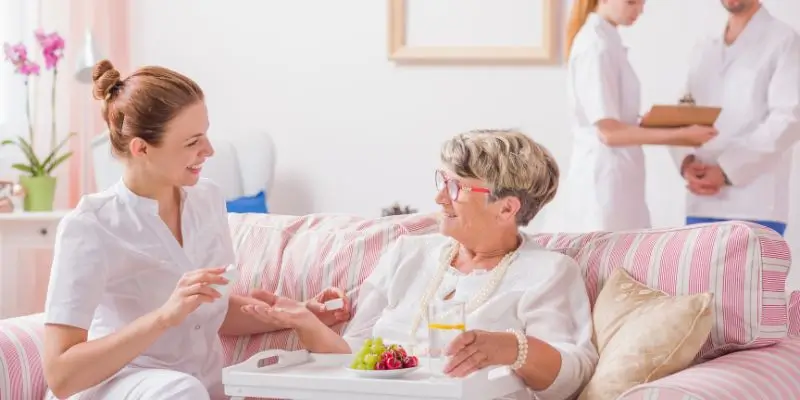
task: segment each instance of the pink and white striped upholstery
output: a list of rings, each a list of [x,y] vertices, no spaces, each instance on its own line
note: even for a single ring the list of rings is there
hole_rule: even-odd
[[[671,294],[692,294],[708,291],[715,293],[715,323],[708,341],[697,356],[703,359],[710,359],[728,352],[774,344],[787,335],[787,306],[785,286],[790,264],[789,247],[785,240],[773,231],[753,224],[732,222],[627,233],[597,233],[586,235],[562,234],[558,235],[540,234],[536,239],[544,246],[561,251],[576,259],[583,269],[590,298],[594,302],[606,279],[615,268],[623,267],[637,280]]]
[[[628,400],[793,400],[800,399],[800,292],[791,296],[791,310],[787,318],[784,285],[790,262],[786,243],[771,231],[743,223],[725,223],[645,232],[535,235],[540,244],[574,257],[584,268],[589,293],[594,301],[608,274],[615,268],[623,267],[639,280],[673,294],[712,290],[718,294],[715,312],[719,315],[713,332],[696,365],[672,376],[634,388],[621,398]],[[371,219],[339,215],[278,216],[232,214],[229,220],[242,278],[234,289],[236,293],[244,294],[255,288],[264,288],[298,300],[311,297],[324,287],[334,285],[346,289],[357,306],[359,285],[373,269],[384,249],[401,235],[429,234],[436,231],[436,220],[430,216],[418,215]],[[0,322],[0,400],[43,399],[45,388],[41,367],[41,317],[34,316]],[[282,332],[275,334],[222,338],[228,363],[239,362],[265,348],[293,349],[299,347],[294,334]],[[788,332],[798,339],[783,339]]]
[[[46,387],[42,367],[42,340],[44,327],[41,315],[29,316],[0,320],[0,400],[39,400],[44,398]]]
[[[789,321],[788,332],[788,336],[796,338],[800,338],[800,291],[794,291],[791,295],[789,306],[789,310],[788,317]]]
[[[626,400],[800,400],[800,339],[786,339],[772,346],[733,353],[708,361],[659,380],[638,386],[620,397]]]

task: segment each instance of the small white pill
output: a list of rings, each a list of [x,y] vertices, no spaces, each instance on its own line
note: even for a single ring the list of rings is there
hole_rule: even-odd
[[[228,284],[215,284],[209,285],[213,288],[219,292],[223,297],[227,296],[227,295],[231,288],[238,278],[240,272],[233,266],[228,266],[225,272],[220,274],[228,280]]]
[[[329,311],[334,310],[340,309],[344,307],[344,303],[343,299],[339,298],[335,299],[334,299],[327,301],[324,303],[325,309]]]

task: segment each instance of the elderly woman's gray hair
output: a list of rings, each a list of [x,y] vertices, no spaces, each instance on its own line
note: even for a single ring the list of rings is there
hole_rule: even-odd
[[[478,179],[486,182],[491,190],[490,200],[511,196],[518,198],[521,205],[516,217],[518,226],[526,226],[546,204],[552,200],[557,191],[559,179],[559,171],[557,163],[548,150],[523,133],[513,130],[475,130],[457,135],[443,144],[441,151],[441,160],[444,166],[460,177]]]

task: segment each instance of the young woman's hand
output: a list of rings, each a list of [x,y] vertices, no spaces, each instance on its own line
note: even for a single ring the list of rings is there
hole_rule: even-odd
[[[225,270],[225,267],[217,267],[197,270],[185,273],[178,282],[175,289],[169,298],[159,310],[159,315],[162,322],[168,327],[176,326],[182,323],[188,315],[198,308],[203,303],[210,303],[221,297],[220,293],[208,285],[215,284],[227,284],[228,280],[221,275]]]
[[[717,130],[710,126],[694,125],[678,129],[680,140],[684,146],[698,147],[701,146],[710,140],[717,136]]]

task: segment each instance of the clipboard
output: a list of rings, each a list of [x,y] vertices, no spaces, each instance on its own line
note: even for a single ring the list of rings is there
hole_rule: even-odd
[[[640,126],[650,128],[678,128],[692,125],[713,126],[721,112],[721,108],[715,107],[699,106],[683,104],[684,105],[654,105],[646,115],[640,120]]]

